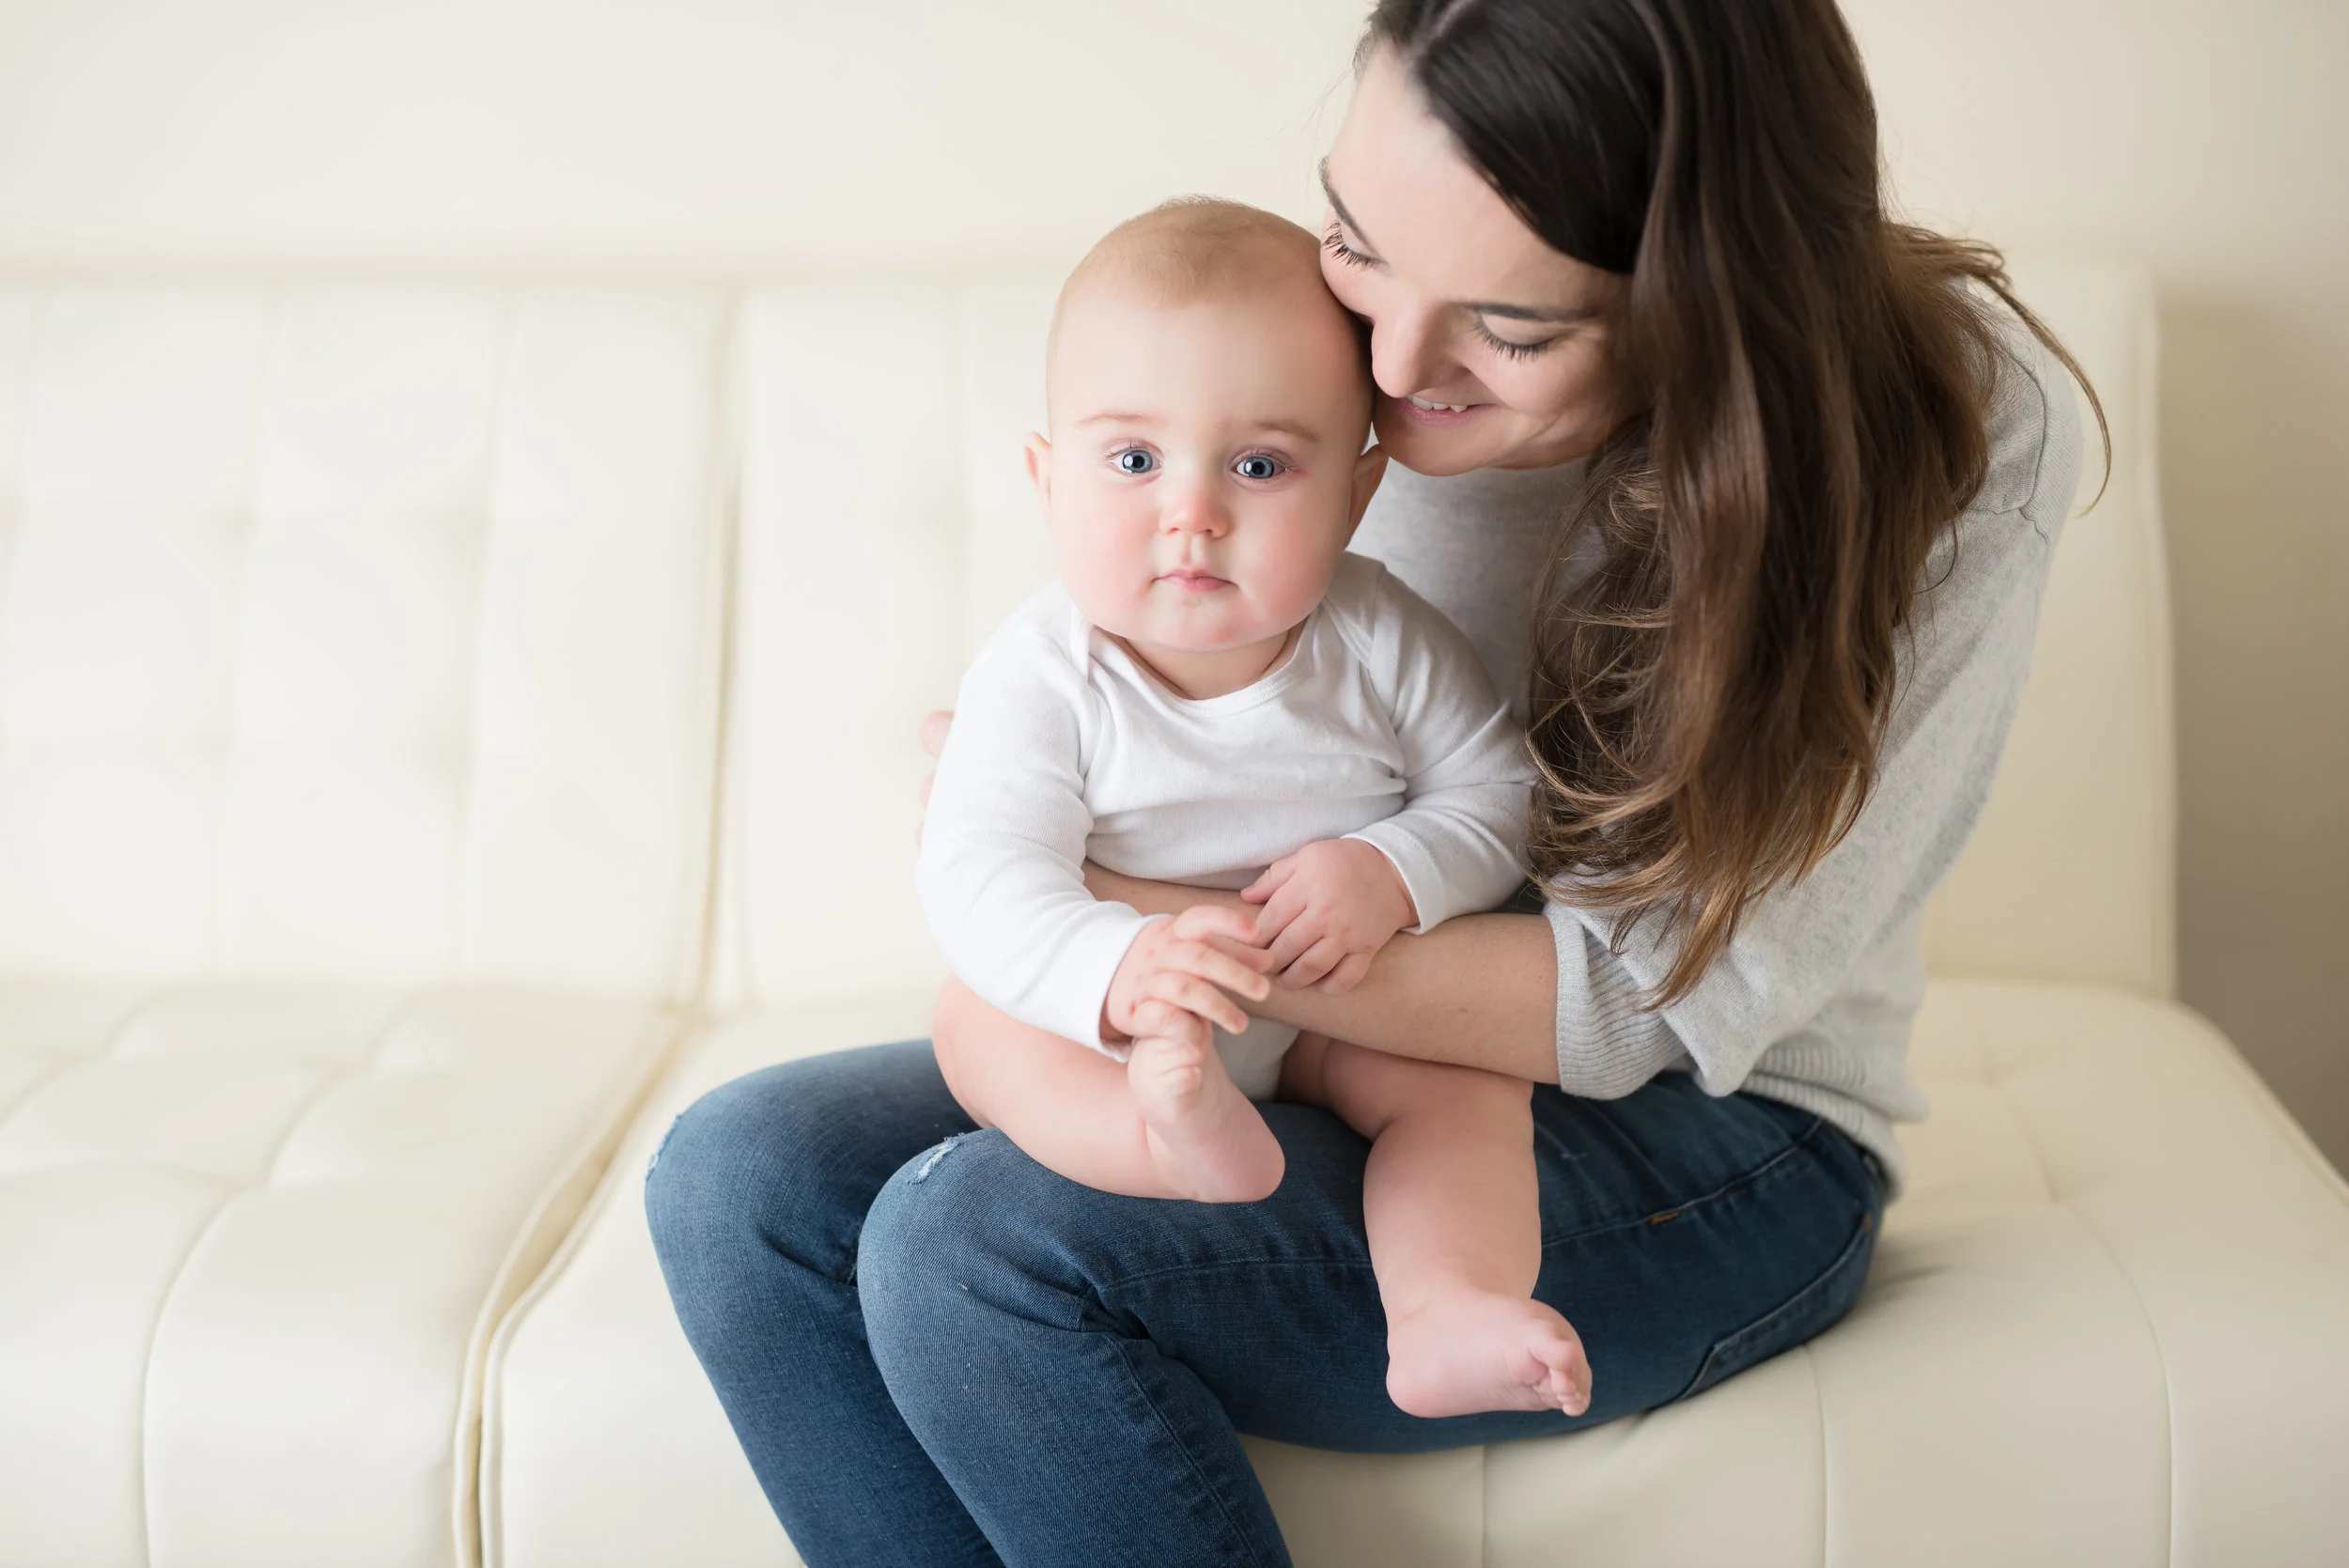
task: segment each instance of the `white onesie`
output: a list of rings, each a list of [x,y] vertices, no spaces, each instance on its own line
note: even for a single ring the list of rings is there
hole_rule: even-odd
[[[1098,1033],[1112,973],[1148,918],[1125,904],[1095,901],[1081,883],[1083,861],[1135,877],[1228,891],[1247,886],[1273,861],[1318,839],[1358,837],[1384,852],[1399,871],[1424,930],[1454,915],[1496,908],[1523,881],[1522,845],[1532,774],[1520,734],[1463,633],[1374,560],[1346,553],[1287,660],[1250,687],[1195,701],[1174,695],[1115,641],[1088,624],[1057,583],[1036,593],[988,640],[965,675],[926,816],[916,877],[926,919],[950,968],[973,992],[1011,1017],[1123,1059]],[[1217,1032],[1217,1046],[1235,1082],[1252,1098],[1269,1096],[1296,1030],[1260,1018],[1240,1037]]]

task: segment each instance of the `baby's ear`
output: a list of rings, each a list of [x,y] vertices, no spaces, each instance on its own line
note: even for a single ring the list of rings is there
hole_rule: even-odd
[[[1040,503],[1049,512],[1050,494],[1050,466],[1051,447],[1048,439],[1039,432],[1030,432],[1024,439],[1024,457],[1026,471],[1036,491]]]
[[[1374,444],[1357,458],[1353,470],[1347,537],[1349,541],[1363,518],[1368,505],[1377,489],[1386,471],[1388,459],[1382,446]]]

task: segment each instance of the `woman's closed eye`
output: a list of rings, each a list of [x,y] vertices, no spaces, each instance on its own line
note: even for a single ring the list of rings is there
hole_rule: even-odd
[[[1365,268],[1374,265],[1375,258],[1348,244],[1344,236],[1342,225],[1333,220],[1326,229],[1323,239],[1324,249],[1333,257],[1348,267]]]
[[[1495,333],[1482,317],[1471,317],[1474,332],[1487,348],[1507,357],[1520,359],[1531,358],[1554,346],[1564,334],[1561,334],[1531,342],[1520,342],[1503,337]]]

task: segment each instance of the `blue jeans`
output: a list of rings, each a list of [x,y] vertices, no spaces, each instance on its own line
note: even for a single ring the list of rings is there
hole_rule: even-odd
[[[1361,1213],[1366,1142],[1326,1110],[1278,1103],[1262,1107],[1287,1157],[1283,1186],[1262,1203],[1214,1205],[1105,1195],[1045,1171],[996,1131],[974,1131],[919,1040],[789,1062],[723,1085],[678,1117],[647,1173],[646,1211],[679,1318],[781,1522],[810,1568],[1088,1565],[1143,1559],[1170,1567],[1290,1561],[1238,1433],[1343,1451],[1417,1452],[1562,1432],[1684,1398],[1820,1332],[1848,1310],[1866,1276],[1884,1200],[1872,1159],[1815,1115],[1751,1095],[1707,1097],[1688,1075],[1669,1072],[1623,1100],[1593,1102],[1541,1086],[1532,1099],[1544,1228],[1538,1295],[1581,1333],[1595,1378],[1588,1415],[1509,1412],[1430,1421],[1403,1415],[1386,1397],[1383,1322]]]

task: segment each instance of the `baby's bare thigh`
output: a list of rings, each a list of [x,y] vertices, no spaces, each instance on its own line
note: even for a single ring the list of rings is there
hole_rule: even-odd
[[[1524,1115],[1531,1100],[1531,1082],[1473,1068],[1391,1055],[1338,1040],[1306,1034],[1292,1050],[1294,1071],[1283,1078],[1283,1095],[1328,1107],[1360,1133],[1375,1138],[1400,1115],[1425,1111]]]
[[[1112,1106],[1122,1110],[1130,1103],[1125,1066],[1078,1043],[1020,1022],[988,1004],[951,977],[941,988],[933,1023],[933,1048],[949,1089],[965,1110],[983,1126],[1004,1127],[1018,1139],[1020,1123],[1033,1118],[1075,1113],[1097,1113]]]

